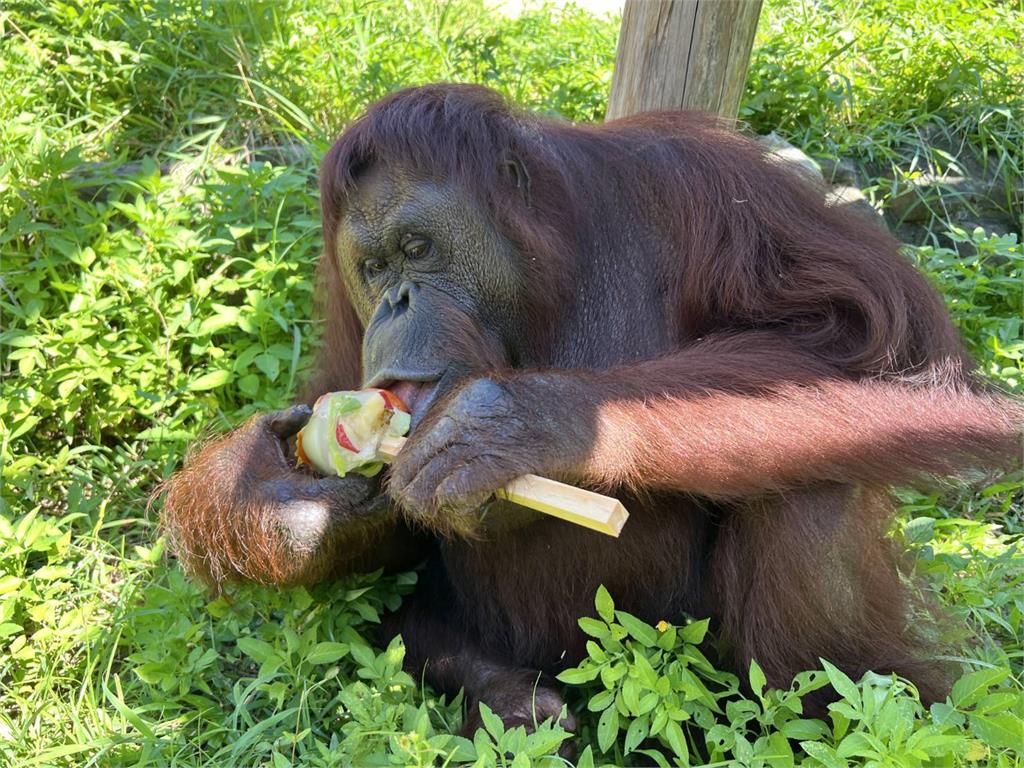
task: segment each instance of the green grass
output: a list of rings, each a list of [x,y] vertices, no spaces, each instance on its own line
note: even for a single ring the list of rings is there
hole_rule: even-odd
[[[508,20],[470,1],[364,0],[214,3],[155,1],[24,2],[0,9],[0,463],[0,766],[279,766],[479,764],[551,764],[565,733],[549,724],[530,736],[490,721],[472,742],[456,738],[462,702],[443,700],[401,671],[402,645],[378,648],[371,640],[379,613],[397,604],[416,576],[366,577],[304,590],[243,589],[211,602],[168,561],[145,501],[154,484],[174,469],[192,439],[288,401],[307,368],[316,337],[309,277],[320,247],[314,179],[317,159],[344,122],[396,86],[446,79],[488,83],[526,106],[580,120],[601,118],[609,86],[618,21],[544,8]],[[947,703],[925,710],[902,682],[872,676],[849,682],[827,667],[803,675],[791,692],[765,691],[743,698],[734,676],[708,666],[693,646],[705,632],[700,617],[669,616],[657,630],[614,610],[610,595],[598,595],[590,657],[567,676],[581,724],[581,765],[632,762],[640,748],[648,761],[760,765],[1024,765],[1016,730],[1024,724],[1024,507],[1019,479],[994,477],[931,495],[901,491],[904,511],[896,528],[925,584],[965,627],[956,642],[965,674]],[[1001,181],[1005,207],[1018,205],[1024,154],[1024,10],[1019,2],[953,3],[942,0],[876,0],[836,5],[775,0],[763,16],[742,115],[757,131],[777,130],[817,157],[850,157],[863,165],[873,199],[882,209],[913,173],[954,164],[987,167]],[[936,238],[907,252],[935,280],[983,369],[1006,389],[1023,393],[1021,324],[1024,257],[1016,238],[955,229],[939,204],[927,224]],[[845,696],[824,721],[803,718],[798,699],[828,678]]]

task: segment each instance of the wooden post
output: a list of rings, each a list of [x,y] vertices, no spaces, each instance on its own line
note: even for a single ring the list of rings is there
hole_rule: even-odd
[[[642,111],[692,109],[711,112],[734,119],[738,113],[762,0],[626,0],[618,45],[612,88],[606,115],[608,120]]]

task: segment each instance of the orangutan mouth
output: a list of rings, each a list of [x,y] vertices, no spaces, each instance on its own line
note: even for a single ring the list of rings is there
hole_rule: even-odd
[[[393,380],[380,388],[386,389],[400,399],[407,407],[411,415],[411,424],[414,429],[435,399],[439,391],[440,377],[428,381],[412,380]]]

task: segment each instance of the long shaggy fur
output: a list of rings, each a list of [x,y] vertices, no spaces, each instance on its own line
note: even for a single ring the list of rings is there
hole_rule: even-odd
[[[548,120],[510,109],[496,93],[475,86],[440,85],[395,92],[349,127],[323,161],[321,185],[326,254],[319,270],[327,322],[324,347],[307,398],[358,382],[361,327],[345,291],[334,255],[339,221],[364,169],[376,163],[397,166],[460,185],[478,199],[498,229],[517,249],[530,286],[532,362],[564,380],[565,402],[586,403],[598,416],[595,437],[576,479],[626,495],[633,516],[618,542],[547,519],[495,539],[434,541],[419,589],[388,626],[404,633],[413,665],[444,657],[448,665],[432,679],[442,687],[493,688],[493,664],[552,672],[584,652],[575,618],[588,612],[598,583],[609,587],[622,607],[652,621],[688,612],[713,616],[737,666],[756,658],[776,685],[824,655],[851,673],[894,670],[916,679],[925,697],[941,696],[944,672],[916,617],[928,611],[910,598],[885,533],[893,512],[885,487],[975,467],[1018,464],[1022,407],[980,384],[939,297],[880,228],[855,214],[826,207],[820,189],[766,158],[761,147],[697,113],[655,113],[589,127]],[[205,446],[170,483],[163,519],[187,568],[214,583],[239,576],[267,581],[308,581],[323,577],[349,544],[341,533],[314,558],[295,558],[271,523],[272,504],[251,502],[245,431]],[[512,188],[501,169],[513,160],[525,171],[528,190]],[[520,372],[498,372],[514,385]]]

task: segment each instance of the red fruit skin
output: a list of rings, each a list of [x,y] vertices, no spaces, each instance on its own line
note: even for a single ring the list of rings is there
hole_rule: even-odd
[[[353,453],[359,453],[358,449],[351,442],[346,433],[342,424],[338,423],[336,427],[336,440],[339,445],[347,450],[351,451]]]
[[[405,413],[409,413],[409,408],[398,396],[388,390],[383,389],[378,390],[385,402],[385,406],[386,410],[391,411],[397,408]]]

